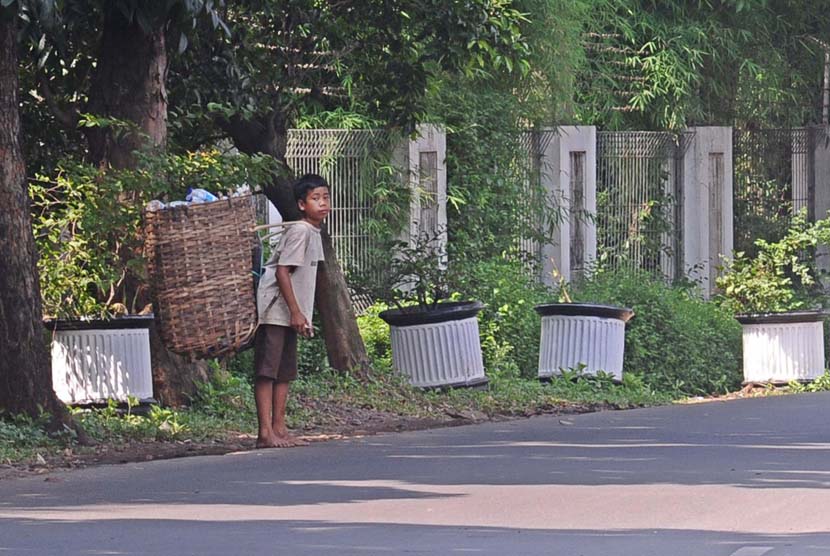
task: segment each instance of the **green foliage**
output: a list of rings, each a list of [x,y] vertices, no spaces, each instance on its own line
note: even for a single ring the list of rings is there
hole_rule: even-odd
[[[74,316],[102,316],[115,311],[114,304],[125,300],[117,298],[116,291],[125,280],[128,271],[136,267],[138,259],[140,208],[154,193],[148,188],[145,194],[135,181],[127,180],[114,173],[103,173],[91,166],[68,161],[59,165],[56,176],[51,179],[41,175],[31,184],[29,190],[32,200],[34,233],[40,255],[38,266],[45,314],[59,317]]]
[[[390,307],[383,303],[375,303],[357,318],[358,327],[373,368],[378,369],[392,369],[391,347],[389,327],[378,315]]]
[[[210,106],[223,107],[224,129],[245,121],[270,122],[289,126],[300,118],[336,113],[338,109],[363,115],[409,131],[424,112],[424,93],[431,77],[442,71],[473,73],[498,67],[510,76],[525,73],[530,49],[524,34],[527,18],[507,0],[476,0],[469,2],[369,1],[354,3],[322,3],[311,0],[289,2],[271,0],[253,3],[234,3],[225,10],[231,33],[205,32],[190,42],[190,46],[171,66],[171,101],[186,118],[177,118],[187,135],[203,124],[206,118],[193,115],[210,113]],[[236,133],[235,140],[246,141],[253,139]]]
[[[319,373],[329,369],[326,345],[322,333],[315,332],[315,336],[311,338],[299,338],[298,345],[298,372],[301,374],[308,374]],[[315,324],[315,330],[320,330],[319,324]]]
[[[449,277],[446,266],[446,254],[441,232],[435,234],[422,233],[412,238],[409,242],[392,239],[382,242],[369,253],[369,262],[365,267],[353,270],[349,273],[351,285],[357,292],[388,304],[393,304],[399,308],[415,304],[421,309],[433,309],[435,305],[449,296]]]
[[[544,241],[551,237],[553,229],[563,218],[561,206],[542,189],[539,177],[542,170],[536,163],[535,153],[544,142],[545,132],[534,132],[530,125],[548,123],[551,114],[531,112],[509,91],[501,90],[489,81],[448,75],[434,84],[430,92],[430,115],[432,120],[444,123],[447,129],[447,182],[449,201],[447,208],[449,246],[448,255],[451,264],[462,259],[467,263],[498,257],[505,252],[520,253],[519,245],[523,240]]]
[[[557,298],[554,291],[540,284],[529,272],[522,262],[502,256],[498,258],[471,264],[458,273],[453,287],[460,297],[481,300],[485,306],[479,316],[479,321],[482,349],[488,376],[501,375],[508,377],[534,378],[537,372],[540,329],[540,318],[534,309],[535,305],[553,301]]]
[[[29,186],[33,215],[33,229],[40,256],[38,263],[45,314],[59,317],[76,316],[103,316],[140,310],[128,292],[128,284],[142,281],[144,273],[141,252],[140,223],[142,209],[152,198],[183,199],[188,187],[202,187],[217,193],[231,191],[244,184],[255,186],[268,180],[280,169],[273,159],[263,156],[229,156],[213,150],[176,155],[141,154],[136,170],[103,170],[90,165],[70,160],[60,161],[53,176],[38,176]]]
[[[797,381],[792,381],[788,384],[788,388],[792,393],[817,392],[830,391],[830,371],[825,371],[825,373],[811,382],[805,384]]]
[[[360,113],[342,107],[338,107],[332,110],[315,112],[300,114],[295,124],[296,129],[378,129],[383,127],[383,122]]]
[[[673,195],[667,193],[669,176],[662,161],[646,162],[642,160],[632,160],[618,159],[615,170],[622,175],[632,171],[632,163],[644,175],[648,201],[634,207],[618,210],[628,203],[629,187],[615,183],[613,177],[611,183],[597,183],[597,214],[603,215],[600,230],[624,230],[626,233],[598,233],[597,258],[600,265],[615,268],[655,269],[661,267],[661,260],[667,256],[672,257],[676,255],[666,243],[666,238],[675,232],[675,218],[676,202]]]
[[[723,306],[734,313],[768,313],[810,308],[816,304],[820,296],[820,285],[817,281],[817,271],[813,254],[819,244],[830,245],[830,218],[808,223],[804,211],[795,217],[785,236],[778,241],[768,242],[762,239],[756,240],[757,254],[751,259],[743,252],[736,252],[733,260],[725,262],[725,271],[716,281],[722,293],[720,300]]]
[[[740,327],[730,314],[715,304],[701,300],[691,288],[667,286],[662,279],[644,272],[622,272],[598,271],[584,283],[579,285],[574,297],[575,301],[602,303],[631,307],[636,315],[627,325],[625,344],[624,372],[641,377],[645,385],[658,391],[675,395],[693,395],[725,393],[740,385],[741,336]]]
[[[44,414],[36,419],[22,414],[12,416],[8,415],[0,415],[0,462],[9,463],[31,458],[40,450],[53,447],[69,439],[66,435],[61,439],[51,437],[44,431],[48,420],[48,415]]]
[[[178,412],[156,406],[151,407],[146,414],[139,414],[135,412],[139,400],[128,400],[126,411],[122,410],[114,400],[109,400],[104,408],[84,409],[76,408],[72,410],[72,414],[80,423],[88,434],[97,441],[114,442],[169,440],[178,438],[190,432],[183,416]]]
[[[622,384],[616,384],[607,377],[586,377],[576,374],[556,378],[547,383],[508,376],[493,376],[489,388],[481,390],[471,389],[421,391],[409,386],[404,378],[389,367],[378,367],[364,380],[329,369],[316,373],[302,373],[293,384],[287,414],[291,428],[324,429],[343,426],[343,415],[353,421],[372,411],[415,419],[446,420],[448,415],[479,414],[484,417],[504,415],[524,416],[547,412],[580,411],[612,407],[625,408],[669,402],[668,396],[655,392],[635,376],[627,376]],[[256,424],[251,382],[249,378],[216,371],[211,382],[203,387],[191,407],[177,410],[158,407],[138,408],[134,399],[124,407],[112,402],[100,409],[72,409],[73,414],[92,437],[110,449],[135,442],[192,441],[196,442],[232,440],[237,443],[240,435],[254,436]],[[44,432],[47,416],[37,419],[8,416],[0,420],[0,463],[36,462],[39,454],[48,459],[65,450],[81,452],[87,449],[76,445],[74,436],[68,432],[53,437]]]
[[[527,416],[552,412],[559,413],[568,408],[578,407],[585,411],[608,408],[629,408],[668,403],[672,397],[649,388],[638,376],[628,375],[618,385],[608,375],[586,376],[576,373],[571,373],[564,376],[557,376],[547,382],[502,376],[492,377],[488,390],[468,390],[460,389],[437,393],[424,393],[435,405],[449,407],[451,412],[465,407],[490,415],[504,415]]]
[[[254,409],[253,389],[251,385],[252,377],[214,371],[210,380],[200,384],[195,398],[193,402],[193,409],[207,415],[222,418],[233,418],[241,414],[250,414]],[[251,361],[250,369],[246,369],[246,374],[250,376],[253,365]],[[252,354],[252,349],[245,353]]]
[[[586,24],[586,63],[578,73],[577,116],[580,121],[614,129],[679,129],[694,123],[753,125],[760,127],[784,127],[816,120],[822,55],[812,36],[827,41],[827,2],[768,2],[764,0],[731,2],[690,2],[671,0],[658,3],[639,0],[604,0],[589,3]]]

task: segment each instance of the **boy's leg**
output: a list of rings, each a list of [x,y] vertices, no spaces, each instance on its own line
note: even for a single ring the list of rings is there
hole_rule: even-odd
[[[255,380],[254,391],[258,423],[258,434],[256,444],[256,448],[263,448],[276,447],[272,425],[272,393],[275,387],[275,380],[263,377],[257,377]]]
[[[289,442],[291,446],[304,446],[309,443],[289,433],[286,421],[286,412],[287,402],[290,386],[290,382],[275,382],[273,386],[273,414],[272,429],[276,438],[281,441]]]
[[[285,327],[270,325],[259,326],[255,343],[255,357],[254,364],[256,376],[254,390],[258,423],[258,433],[256,446],[259,448],[288,447],[293,445],[290,441],[275,434],[273,423],[275,419],[276,407],[275,399],[276,385],[283,356],[285,334]]]

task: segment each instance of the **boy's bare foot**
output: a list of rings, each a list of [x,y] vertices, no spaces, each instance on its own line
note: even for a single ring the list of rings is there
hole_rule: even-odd
[[[256,448],[259,449],[271,448],[278,447],[274,440],[271,436],[267,437],[258,437],[256,443]]]
[[[292,447],[296,445],[291,438],[279,436],[279,435],[274,434],[265,438],[258,438],[256,442],[256,449],[279,448],[285,448]]]
[[[289,437],[293,443],[293,446],[308,446],[309,442],[299,437],[292,435],[289,434]]]
[[[291,447],[295,446],[290,436],[282,436],[275,432],[272,438],[273,443],[274,447],[285,448]]]
[[[297,446],[307,446],[310,444],[305,440],[300,438],[293,435],[289,432],[287,428],[283,427],[274,430],[275,437],[288,441],[292,447]]]

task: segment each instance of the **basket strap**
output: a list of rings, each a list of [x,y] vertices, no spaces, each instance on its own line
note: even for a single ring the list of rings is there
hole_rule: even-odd
[[[290,226],[298,224],[302,222],[301,220],[297,220],[293,221],[286,221],[270,224],[266,224],[255,226],[252,231],[258,231],[271,228],[283,227]]]

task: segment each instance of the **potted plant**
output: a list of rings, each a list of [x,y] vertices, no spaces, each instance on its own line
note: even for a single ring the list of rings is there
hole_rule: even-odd
[[[53,387],[60,400],[70,404],[103,402],[110,399],[125,402],[131,397],[146,401],[153,398],[149,332],[153,319],[148,307],[143,315],[135,314],[145,307],[134,309],[127,306],[135,304],[123,295],[124,285],[135,278],[139,266],[137,248],[139,240],[127,231],[137,229],[139,211],[125,205],[124,198],[136,193],[122,175],[109,175],[89,165],[63,161],[54,177],[39,176],[29,187],[35,214],[33,227],[39,251],[39,271],[45,325],[50,334]]]
[[[554,266],[554,277],[559,279],[560,302],[541,304],[534,307],[541,317],[541,328],[538,377],[542,379],[547,379],[568,369],[580,369],[584,374],[593,375],[600,371],[609,374],[617,381],[622,381],[626,323],[635,315],[632,309],[618,306],[590,303],[576,303],[572,300],[565,282]]]
[[[823,322],[825,314],[820,307],[821,292],[814,254],[817,246],[830,244],[830,220],[825,219],[809,224],[803,212],[793,218],[793,223],[784,237],[777,242],[755,241],[757,251],[752,257],[743,252],[735,253],[733,261],[725,261],[724,272],[716,281],[720,294],[719,301],[733,313],[743,328],[743,363],[744,383],[787,383],[793,381],[811,381],[821,376],[825,369]]]
[[[480,386],[487,383],[483,365],[477,315],[484,305],[478,301],[449,301],[448,275],[444,235],[439,232],[433,235],[421,234],[410,242],[395,241],[383,248],[382,261],[370,265],[373,270],[357,281],[364,284],[363,291],[396,307],[380,312],[379,317],[389,324],[393,367],[406,376],[412,385],[423,388]]]

